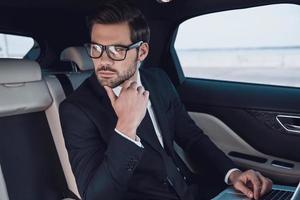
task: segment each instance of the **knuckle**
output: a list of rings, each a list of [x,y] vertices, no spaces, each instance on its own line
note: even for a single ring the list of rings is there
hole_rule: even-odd
[[[131,87],[128,87],[126,92],[131,93],[135,90]]]
[[[268,178],[266,179],[268,184],[273,184],[273,181],[270,179]]]
[[[269,183],[269,180],[266,178],[262,178],[262,182],[267,183]]]
[[[142,86],[140,89],[141,92],[144,92],[145,90]]]
[[[265,178],[268,180],[266,181],[273,182],[270,178]]]

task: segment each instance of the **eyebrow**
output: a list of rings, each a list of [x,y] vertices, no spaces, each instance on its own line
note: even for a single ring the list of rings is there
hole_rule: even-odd
[[[132,44],[127,45],[121,44],[115,43],[117,44],[103,45],[104,46],[119,46],[126,47],[131,45]],[[92,40],[91,39],[91,43],[101,45],[103,44],[100,44]]]

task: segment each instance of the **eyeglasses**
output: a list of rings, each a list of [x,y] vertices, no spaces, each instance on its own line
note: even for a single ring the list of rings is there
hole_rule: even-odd
[[[127,51],[140,47],[143,42],[144,41],[141,41],[134,43],[129,46],[119,45],[103,45],[95,43],[88,43],[84,44],[85,47],[89,56],[92,58],[96,59],[101,57],[102,56],[104,51],[106,52],[107,56],[111,59],[115,61],[121,61],[125,59],[127,54]]]

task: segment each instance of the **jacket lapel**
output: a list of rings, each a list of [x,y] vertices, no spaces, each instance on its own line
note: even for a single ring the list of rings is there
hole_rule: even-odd
[[[169,128],[166,113],[166,108],[167,110],[166,104],[163,99],[159,94],[160,89],[158,88],[162,86],[157,84],[153,81],[149,80],[149,76],[146,76],[143,69],[141,69],[140,72],[141,77],[141,81],[145,89],[149,91],[150,93],[150,98],[153,110],[162,134],[164,145],[165,150],[169,151],[167,152],[172,152],[172,146],[173,146]]]
[[[143,120],[139,126],[137,130],[137,134],[141,139],[142,143],[146,142],[147,143],[154,149],[159,152],[163,151],[162,150],[162,147],[159,142],[158,139],[155,134],[153,124],[152,126],[152,121],[151,121],[149,113],[147,112]]]
[[[113,111],[113,113],[115,113],[113,109],[109,98],[103,86],[102,87],[97,78],[94,72],[90,78],[90,85],[93,91],[96,95],[101,104],[105,108],[109,111]]]
[[[100,131],[102,138],[108,143],[110,139],[112,133],[114,133],[114,129],[116,125],[117,121],[117,117],[113,108],[112,107],[110,100],[105,90],[100,84],[96,76],[94,72],[91,77],[89,79],[89,84],[93,92],[96,96],[96,100],[94,102],[95,106],[94,104],[92,112],[94,115],[93,120],[94,120],[97,127]]]

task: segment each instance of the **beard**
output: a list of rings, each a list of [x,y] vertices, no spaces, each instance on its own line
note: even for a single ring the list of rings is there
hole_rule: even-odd
[[[98,78],[99,83],[103,86],[107,86],[113,88],[114,88],[120,85],[125,82],[125,81],[131,79],[129,78],[133,77],[137,69],[137,61],[135,61],[129,68],[129,69],[123,72],[118,72],[118,71],[113,69],[109,67],[101,67],[101,68],[96,70],[97,80]],[[116,73],[117,77],[116,78],[104,79],[97,75],[98,70],[99,71],[108,71]]]

